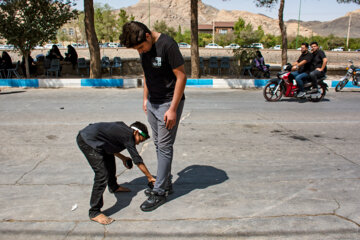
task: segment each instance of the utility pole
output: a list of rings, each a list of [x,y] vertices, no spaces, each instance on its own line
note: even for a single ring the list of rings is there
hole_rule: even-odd
[[[214,43],[215,35],[215,22],[213,19],[213,23],[212,21],[213,24],[212,35],[212,43]]]
[[[296,50],[298,48],[298,44],[299,30],[300,19],[301,7],[301,0],[300,1],[299,9],[298,22],[297,36],[296,39]]]
[[[350,34],[351,20],[351,16],[352,16],[350,12],[348,27],[347,40],[346,47],[348,50],[349,44],[349,38]]]
[[[148,20],[149,20],[148,24],[148,28],[151,29],[150,22],[150,0],[148,0]]]

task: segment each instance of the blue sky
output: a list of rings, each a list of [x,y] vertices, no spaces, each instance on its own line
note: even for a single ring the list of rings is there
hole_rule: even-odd
[[[348,12],[353,11],[360,8],[360,5],[352,3],[350,4],[340,4],[335,0],[301,0],[301,10],[300,19],[306,21],[310,21],[314,20],[325,21],[333,20],[343,16]],[[261,13],[273,18],[277,18],[278,12],[278,6],[272,9],[258,8],[255,5],[254,0],[228,0],[224,1],[220,0],[202,0],[203,3],[210,5],[219,9],[232,10],[242,10],[254,13]],[[300,0],[285,0],[284,20],[294,19],[298,19]],[[112,8],[117,9],[135,4],[139,1],[137,0],[132,1],[128,0],[94,0],[94,2],[98,2],[104,4],[109,4]],[[76,0],[78,9],[83,10],[83,0]]]

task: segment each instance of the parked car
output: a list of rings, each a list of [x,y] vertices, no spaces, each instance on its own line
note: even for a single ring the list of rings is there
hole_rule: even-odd
[[[179,42],[181,43],[178,43],[179,48],[191,48],[191,45],[187,43],[183,42]]]
[[[33,48],[35,49],[44,49],[44,47],[39,45],[38,45]]]
[[[264,47],[262,43],[252,43],[251,46],[253,48],[264,49]]]
[[[229,45],[224,47],[224,48],[231,49],[237,49],[241,47],[239,45],[235,43],[232,43],[230,44]]]
[[[353,51],[360,52],[360,49],[357,49]]]
[[[114,48],[118,47],[118,44],[116,43],[109,43],[108,46],[110,48]]]
[[[14,49],[14,45],[0,45],[0,49],[3,50],[13,50]]]
[[[214,43],[210,43],[206,45],[205,48],[222,48],[224,47],[217,45],[219,44]]]
[[[275,50],[281,50],[281,45],[276,45],[272,48]]]
[[[53,44],[46,44],[45,46],[44,44],[44,49],[51,49]]]
[[[332,51],[344,51],[344,47],[340,47],[332,49]]]

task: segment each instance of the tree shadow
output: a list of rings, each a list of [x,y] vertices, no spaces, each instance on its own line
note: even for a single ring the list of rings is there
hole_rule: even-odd
[[[185,195],[196,189],[204,189],[210,186],[220,184],[224,182],[229,179],[225,171],[211,166],[201,165],[192,165],[187,167],[181,171],[177,173],[178,177],[173,184],[174,193],[168,196],[167,202],[169,202]],[[120,185],[132,188],[131,189],[131,192],[123,193],[118,193],[114,194],[118,201],[111,207],[103,211],[104,215],[110,216],[123,209],[130,205],[132,200],[137,194],[139,192],[147,188],[147,178],[144,176],[135,179],[130,182],[122,184]],[[144,194],[144,201],[146,198]]]

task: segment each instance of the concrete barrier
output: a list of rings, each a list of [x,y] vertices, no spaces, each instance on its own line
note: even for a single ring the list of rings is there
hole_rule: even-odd
[[[141,78],[125,79],[120,78],[116,79],[89,79],[85,78],[73,79],[63,79],[59,78],[57,79],[0,79],[0,87],[8,87],[31,88],[70,88],[93,87],[126,88],[133,88],[142,87],[143,83]],[[188,79],[187,82],[186,87],[207,88],[241,89],[256,88],[263,88],[267,83],[269,79]],[[328,84],[329,88],[334,88],[339,81],[337,80],[326,80],[325,82]],[[349,88],[357,88],[350,82],[344,87]]]

